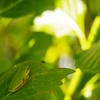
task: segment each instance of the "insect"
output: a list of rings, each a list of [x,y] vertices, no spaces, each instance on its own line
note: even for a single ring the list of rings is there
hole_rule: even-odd
[[[42,61],[40,62],[45,63],[45,61]]]
[[[19,66],[17,73],[15,74],[10,84],[9,88],[9,92],[12,92],[10,93],[15,92],[21,88],[27,81],[29,77],[29,74],[30,70],[28,66]]]

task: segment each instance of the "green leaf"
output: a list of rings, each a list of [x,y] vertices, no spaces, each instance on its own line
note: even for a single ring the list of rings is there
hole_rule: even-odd
[[[46,53],[48,48],[52,45],[52,41],[53,37],[52,36],[47,34],[43,32],[34,32],[34,34],[30,36],[30,38],[25,45],[24,48],[22,48],[21,51],[23,49],[25,51],[25,50],[27,46],[32,39],[36,40],[35,41],[34,45],[30,48],[27,48],[29,51],[27,51],[24,53],[20,55],[20,57],[17,62],[22,62],[30,59],[31,60],[39,60],[44,57]]]
[[[46,1],[48,0],[41,0],[43,1],[39,0],[0,0],[0,15],[4,17],[15,17],[13,18],[18,17],[32,13],[36,15],[36,14],[40,14],[41,13],[45,10],[55,9],[54,8],[54,0]]]
[[[1,88],[0,95],[0,100],[36,100],[40,99],[41,95],[41,94],[46,93],[54,92],[54,91],[58,90],[58,86],[60,86],[62,84],[61,79],[65,77],[65,76],[74,72],[76,71],[69,69],[65,68],[61,69],[60,68],[56,69],[50,69],[48,70],[44,69],[44,67],[45,63],[43,62],[27,61],[22,63],[21,63],[16,66],[18,67],[15,67],[11,69],[10,69],[2,74],[0,80],[0,90]],[[21,67],[22,66],[29,66],[30,69],[29,78],[25,85],[17,91],[14,93],[10,93],[8,92],[9,86],[10,83],[12,79],[16,73],[19,67]]]
[[[81,69],[83,71],[81,72],[95,73],[100,73],[100,42],[99,42],[95,44],[91,47],[91,48],[85,51],[83,51],[77,54],[75,60],[76,58],[76,67]]]

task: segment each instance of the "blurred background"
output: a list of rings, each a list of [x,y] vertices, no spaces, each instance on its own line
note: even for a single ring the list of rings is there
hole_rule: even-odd
[[[100,33],[100,0],[54,0],[46,1],[47,0],[40,1],[36,0],[38,1],[33,0],[35,1],[30,10],[27,8],[29,10],[24,10],[20,12],[20,9],[16,11],[10,11],[10,9],[9,8],[7,12],[2,10],[1,9],[0,26],[0,73],[1,73],[9,68],[14,65],[21,62],[28,60],[45,60],[47,63],[47,67],[49,68],[53,67],[68,68],[74,69],[77,71],[72,75],[70,75],[66,78],[62,80],[64,84],[59,87],[60,89],[56,93],[46,94],[42,95],[42,96],[41,100],[99,100],[99,96],[97,99],[93,99],[92,95],[92,91],[91,88],[86,88],[87,84],[88,83],[98,79],[98,77],[93,74],[85,73],[85,74],[78,68],[76,68],[75,63],[75,55],[82,50],[86,50],[90,48],[95,42],[99,41]],[[1,3],[0,6],[1,7],[3,3]],[[94,95],[94,98],[98,97],[96,96]],[[3,2],[3,0],[0,1]]]

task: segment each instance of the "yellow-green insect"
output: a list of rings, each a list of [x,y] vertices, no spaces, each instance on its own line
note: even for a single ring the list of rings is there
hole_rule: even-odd
[[[18,70],[14,77],[13,78],[10,84],[9,88],[9,92],[15,92],[21,88],[27,81],[29,77],[29,74],[30,70],[28,66],[21,66]]]

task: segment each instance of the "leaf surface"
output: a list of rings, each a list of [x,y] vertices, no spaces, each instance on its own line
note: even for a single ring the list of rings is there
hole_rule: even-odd
[[[54,9],[54,0],[46,1],[48,0],[41,0],[43,1],[39,0],[0,0],[0,15],[4,17],[15,17],[13,18],[18,17],[32,13],[36,14],[34,15],[42,13],[45,9],[46,10]]]
[[[61,68],[55,69],[51,69],[47,70],[42,66],[44,66],[44,62],[37,62],[31,61],[28,61],[21,63],[17,65],[17,67],[11,69],[13,70],[8,70],[8,71],[4,73],[4,77],[1,81],[0,79],[0,87],[2,91],[0,91],[0,100],[36,100],[40,99],[41,95],[41,94],[46,93],[50,93],[55,91],[58,90],[58,86],[60,86],[62,84],[61,79],[68,75],[69,74],[74,73],[72,72],[76,72],[74,70],[65,68],[59,69]],[[10,83],[12,79],[17,71],[18,68],[22,66],[25,66],[23,65],[28,66],[29,66],[30,69],[29,78],[27,82],[24,86],[14,93],[10,93],[8,92],[9,86]]]
[[[95,44],[91,47],[91,48],[85,51],[83,51],[77,54],[75,60],[76,58],[76,67],[81,69],[83,71],[81,72],[95,73],[100,73],[100,42],[99,42]]]

